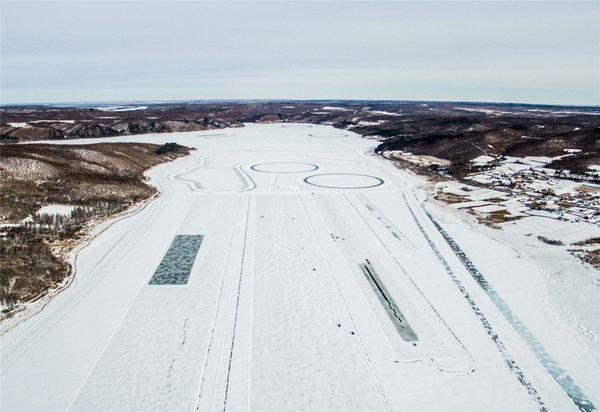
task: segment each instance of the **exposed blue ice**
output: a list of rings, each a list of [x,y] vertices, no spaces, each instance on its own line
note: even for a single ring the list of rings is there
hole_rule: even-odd
[[[195,259],[203,239],[204,235],[177,235],[174,239],[150,281],[149,285],[182,285],[187,284]]]

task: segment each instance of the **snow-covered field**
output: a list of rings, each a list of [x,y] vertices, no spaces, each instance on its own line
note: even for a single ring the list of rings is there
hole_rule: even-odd
[[[2,411],[127,410],[145,411],[242,410],[541,410],[591,410],[600,404],[600,375],[597,310],[579,310],[579,301],[598,302],[599,274],[564,255],[556,265],[542,263],[552,253],[533,243],[522,249],[514,243],[516,228],[489,237],[490,231],[464,220],[464,212],[427,202],[421,180],[372,155],[373,142],[327,126],[271,124],[219,131],[136,136],[106,139],[112,141],[175,142],[197,148],[191,156],[154,168],[148,175],[164,194],[135,214],[112,225],[78,254],[76,280],[40,313],[2,335],[1,404]],[[193,259],[187,284],[148,284],[160,264],[162,277],[169,263],[179,270]],[[194,235],[198,242],[189,250],[170,245],[179,235]],[[557,300],[550,288],[558,278],[567,288]]]

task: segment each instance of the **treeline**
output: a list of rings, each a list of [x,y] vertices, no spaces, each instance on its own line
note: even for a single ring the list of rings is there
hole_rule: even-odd
[[[182,150],[187,150],[187,148],[178,144],[173,142],[169,142],[156,149],[155,152],[157,154],[164,154],[172,152],[178,152]]]
[[[136,202],[149,198],[157,191],[144,183],[144,171],[153,166],[189,154],[189,149],[178,145],[169,145],[166,152],[155,153],[161,146],[150,144],[109,143],[94,145],[3,145],[0,160],[0,215],[2,219],[0,230],[0,301],[4,307],[3,316],[9,316],[16,305],[42,296],[65,279],[71,271],[71,267],[52,251],[68,251],[76,245],[74,241],[82,236],[87,223],[95,219],[103,219],[125,210]],[[35,214],[42,206],[51,204],[73,205],[74,209],[68,214]]]

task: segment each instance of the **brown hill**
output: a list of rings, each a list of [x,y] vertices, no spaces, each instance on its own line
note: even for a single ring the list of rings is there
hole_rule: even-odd
[[[144,183],[143,172],[153,166],[189,154],[188,149],[174,144],[163,145],[123,143],[106,143],[91,145],[5,144],[1,146],[0,167],[0,208],[2,245],[0,263],[0,300],[4,306],[10,307],[39,297],[58,284],[70,273],[71,268],[63,259],[64,253],[75,247],[73,242],[84,235],[87,222],[93,219],[103,219],[125,210],[136,202],[150,197],[156,193],[155,189]],[[35,214],[43,205],[71,205],[75,208],[69,216]],[[21,221],[31,216],[29,221]]]

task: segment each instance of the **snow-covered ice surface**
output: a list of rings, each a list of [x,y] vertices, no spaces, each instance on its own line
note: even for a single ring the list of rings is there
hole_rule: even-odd
[[[148,108],[148,106],[140,106],[126,105],[124,106],[104,106],[94,107],[95,109],[105,111],[112,112],[133,111],[144,110]]]
[[[76,207],[69,205],[48,205],[44,206],[35,213],[39,215],[45,214],[52,215],[67,215],[71,214]]]
[[[427,202],[421,180],[372,155],[373,142],[327,126],[271,124],[205,133],[197,132],[83,140],[87,144],[103,140],[118,141],[175,142],[197,148],[190,156],[150,170],[149,177],[164,194],[135,215],[115,223],[78,253],[75,282],[40,313],[2,335],[2,411],[127,410],[467,410],[591,410],[600,403],[598,323],[592,321],[599,308],[579,309],[577,301],[598,302],[598,274],[566,256],[556,257],[558,274],[540,260],[553,252],[534,237],[521,251],[515,248],[516,229],[494,231],[465,222],[464,212]],[[148,284],[177,235],[203,236],[186,284]],[[402,337],[391,317],[398,309],[418,339]],[[572,287],[560,295],[550,293],[557,281]],[[377,273],[370,280],[366,268]]]
[[[41,207],[35,214],[39,216],[44,215],[54,215],[54,216],[58,215],[67,216],[71,215],[73,211],[78,207],[70,205],[64,205],[52,204],[54,205],[49,205]],[[29,222],[33,221],[33,216],[29,216],[22,221],[24,222]]]
[[[22,123],[16,122],[12,122],[14,123],[8,123],[9,126],[14,127],[20,127],[22,128],[29,127],[28,123],[24,122],[26,123],[20,122]]]

